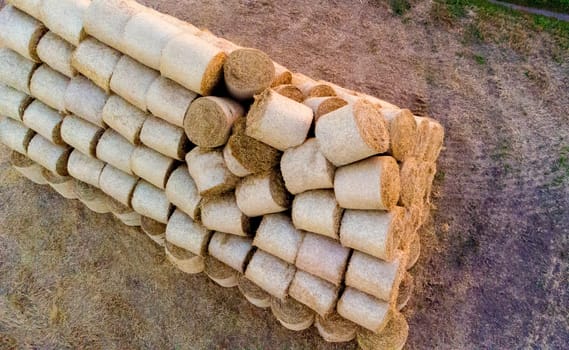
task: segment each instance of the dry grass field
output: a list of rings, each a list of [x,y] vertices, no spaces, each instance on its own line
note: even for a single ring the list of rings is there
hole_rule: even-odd
[[[437,172],[433,218],[422,232],[422,256],[413,271],[417,285],[414,297],[404,312],[411,326],[407,349],[562,349],[569,341],[569,31],[551,21],[503,11],[475,0],[476,6],[463,6],[466,1],[399,1],[360,0],[236,1],[145,0],[140,2],[208,29],[239,44],[263,49],[279,62],[296,71],[376,95],[421,114],[433,116],[445,126],[447,135]],[[289,332],[277,323],[270,312],[250,306],[236,288],[228,290],[217,286],[203,275],[189,276],[175,270],[165,259],[163,251],[137,230],[124,227],[110,215],[93,214],[78,202],[64,200],[48,188],[30,184],[9,167],[7,148],[0,146],[0,349],[356,349],[356,343],[330,345],[321,340],[314,328],[300,333]]]

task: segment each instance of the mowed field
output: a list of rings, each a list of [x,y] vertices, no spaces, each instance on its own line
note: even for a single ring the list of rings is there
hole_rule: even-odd
[[[411,326],[407,349],[563,349],[569,342],[569,37],[548,21],[478,6],[473,7],[425,1],[384,1],[234,1],[145,0],[141,2],[163,12],[182,18],[239,44],[259,48],[290,69],[380,97],[422,115],[432,116],[446,127],[446,138],[436,178],[432,219],[421,232],[422,256],[413,271],[416,283],[415,294],[404,312]],[[77,202],[63,199],[47,187],[37,186],[19,176],[9,165],[7,148],[0,146],[0,349],[142,349],[356,349],[357,343],[327,345],[313,328],[296,334],[281,327],[269,311],[251,306],[236,289],[223,289],[203,275],[191,276],[177,271],[165,259],[163,251],[136,229],[127,228],[110,215],[94,214]]]

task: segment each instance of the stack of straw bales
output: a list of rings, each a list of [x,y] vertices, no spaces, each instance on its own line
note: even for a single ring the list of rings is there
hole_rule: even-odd
[[[139,226],[155,242],[163,246],[169,260],[184,273],[205,273],[221,287],[237,287],[254,306],[271,309],[278,321],[291,330],[303,330],[314,324],[323,338],[334,343],[357,339],[364,350],[375,346],[385,350],[403,347],[409,329],[401,312],[412,293],[413,279],[409,272],[418,259],[421,244],[417,231],[429,215],[430,193],[444,134],[441,124],[379,99],[289,71],[258,50],[240,47],[210,33],[129,0],[12,0],[0,12],[0,113],[0,140],[12,150],[11,160],[15,169],[37,184],[47,184],[67,199],[77,199],[97,213],[112,213],[128,226]]]

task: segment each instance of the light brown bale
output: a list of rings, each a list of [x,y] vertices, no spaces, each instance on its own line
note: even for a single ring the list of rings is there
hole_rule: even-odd
[[[110,84],[115,68],[122,56],[122,53],[108,46],[92,37],[88,37],[79,44],[73,53],[71,60],[72,66],[80,73],[92,81],[96,85],[102,89],[108,94],[110,93]]]
[[[75,47],[51,31],[45,34],[40,40],[37,47],[37,54],[40,60],[56,71],[70,78],[74,77],[77,73],[77,71],[72,65],[72,57]]]
[[[337,286],[342,282],[345,272],[350,252],[350,249],[343,247],[340,243],[329,238],[319,235],[307,233],[304,238],[299,250],[296,261],[297,268],[312,274],[325,280]]]

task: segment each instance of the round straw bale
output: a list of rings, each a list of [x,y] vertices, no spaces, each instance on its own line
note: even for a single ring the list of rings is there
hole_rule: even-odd
[[[437,167],[436,163],[432,162],[424,162],[421,167],[422,173],[425,174],[424,180],[425,182],[424,188],[423,199],[424,203],[429,204],[431,203],[431,197],[433,186],[433,182],[437,172]]]
[[[336,92],[334,88],[330,85],[328,83],[319,81],[318,83],[311,88],[308,92],[308,97],[325,97],[336,96]]]
[[[26,127],[20,122],[9,118],[0,118],[0,142],[2,143],[11,149],[20,153],[27,156],[28,147],[30,142],[35,135],[35,133],[33,130]]]
[[[191,147],[191,144],[187,138],[184,130],[158,118],[151,116],[146,119],[140,133],[140,139],[143,144],[169,157],[179,160],[184,160],[184,157]]]
[[[287,190],[293,194],[298,194],[309,190],[333,188],[335,167],[326,159],[319,149],[318,141],[312,137],[299,146],[291,148],[285,151],[281,159],[280,166]]]
[[[132,195],[131,204],[134,210],[140,214],[167,225],[168,220],[174,209],[171,203],[167,199],[164,191],[141,179],[137,184]]]
[[[37,52],[37,46],[40,39],[47,31],[44,25],[39,21],[16,8],[10,5],[6,5],[0,12],[0,39],[6,47],[8,47],[25,57],[35,62],[40,62]]]
[[[83,154],[95,157],[97,144],[104,131],[105,130],[74,115],[69,115],[63,119],[61,127],[61,134],[63,141],[78,150]]]
[[[109,198],[109,209],[113,214],[117,218],[127,226],[141,226],[141,215],[137,213],[131,208],[112,198]]]
[[[224,150],[224,155],[227,166],[231,172],[237,176],[246,176],[250,174],[266,171],[278,164],[280,159],[280,152],[272,147],[245,134],[246,118],[240,118],[233,124],[233,132]]]
[[[106,126],[103,120],[103,109],[108,97],[103,90],[98,87],[81,75],[76,75],[69,83],[65,92],[65,106],[66,110],[100,127],[105,128]]]
[[[404,308],[405,308],[413,293],[414,287],[414,278],[410,273],[406,272],[400,284],[399,289],[398,296],[396,302],[396,307],[399,312]]]
[[[32,97],[24,93],[4,84],[0,83],[0,115],[4,116],[9,117],[16,120],[21,121],[25,110],[33,100]]]
[[[40,40],[37,47],[37,54],[41,61],[45,63],[58,72],[70,78],[74,77],[77,73],[76,69],[72,66],[72,57],[75,47],[52,32],[47,32]]]
[[[199,194],[196,184],[189,174],[187,166],[183,164],[173,171],[169,179],[165,190],[168,200],[180,210],[191,217],[194,220],[200,220],[200,205],[202,198]]]
[[[237,185],[235,193],[238,206],[244,214],[250,217],[261,216],[267,214],[285,211],[290,205],[290,199],[280,172],[275,171],[265,173],[252,175],[246,177]]]
[[[435,162],[437,159],[441,151],[444,139],[444,128],[436,121],[430,118],[424,117],[420,117],[414,116],[417,124],[417,142],[413,154],[416,157],[427,162]]]
[[[157,244],[161,246],[165,246],[165,236],[166,224],[162,223],[150,218],[145,216],[141,216],[141,228],[143,232]]]
[[[401,109],[399,107],[384,100],[359,92],[352,92],[356,95],[367,100],[373,104],[382,108],[383,108],[395,110]]]
[[[164,190],[170,175],[176,168],[178,164],[175,160],[165,156],[149,148],[142,146],[138,146],[133,151],[130,158],[130,167],[135,175],[139,176],[160,189]]]
[[[310,89],[316,85],[317,83],[316,81],[301,73],[296,73],[292,74],[292,79],[291,83],[299,88],[305,97],[308,97]]]
[[[49,185],[57,192],[62,196],[67,199],[76,199],[77,197],[75,189],[75,182],[72,177],[66,176],[61,176],[54,173],[46,169],[42,169],[42,175]]]
[[[99,185],[102,191],[111,197],[116,201],[129,208],[131,207],[131,201],[134,189],[139,179],[123,172],[109,164],[106,164],[102,171],[99,178]]]
[[[15,52],[7,48],[0,47],[0,82],[1,82],[21,92],[31,95],[30,86],[30,81],[32,76],[38,65]]]
[[[70,153],[72,149],[67,146],[53,144],[48,140],[40,135],[35,135],[30,142],[28,147],[27,154],[29,158],[51,171],[62,176],[68,175],[68,160],[70,157]]]
[[[100,138],[96,150],[96,154],[97,158],[105,162],[130,175],[133,175],[133,171],[131,168],[131,157],[134,152],[135,148],[131,143],[115,131],[112,129],[107,129]]]
[[[326,317],[334,311],[338,297],[339,287],[336,286],[324,280],[303,271],[297,270],[294,278],[289,288],[289,295],[298,301],[306,305],[316,312],[319,316]]]
[[[269,88],[259,95],[255,96],[255,101],[248,113],[247,120],[246,134],[277,149],[283,151],[289,148],[297,146],[303,143],[306,139],[313,120],[313,114],[311,109],[304,105],[279,94]]]
[[[180,85],[173,81],[164,77],[160,76],[152,84],[148,90],[146,96],[146,104],[149,111],[156,116],[176,126],[180,127],[184,127],[184,119],[190,105],[198,96],[195,92],[186,89]]]
[[[284,299],[272,297],[270,306],[273,314],[284,327],[290,330],[297,331],[301,331],[309,328],[314,322],[315,315],[314,312],[304,305],[289,297]]]
[[[244,100],[249,99],[265,90],[269,88],[275,77],[275,67],[269,56],[260,50],[249,48],[241,48],[230,53],[224,65],[224,76],[226,86],[230,95],[237,99]]]
[[[49,29],[73,45],[78,46],[82,40],[87,36],[83,27],[83,22],[84,14],[91,2],[90,0],[42,0],[41,4],[40,15],[43,22]]]
[[[70,82],[70,79],[62,74],[55,71],[43,63],[34,73],[30,81],[30,87],[31,95],[40,100],[52,108],[60,112],[66,112],[65,97],[67,88]]]
[[[301,90],[297,87],[291,84],[287,84],[283,85],[279,85],[274,87],[274,91],[284,96],[297,102],[302,103],[304,100],[304,96]]]
[[[62,138],[61,129],[63,118],[58,112],[52,109],[38,100],[34,100],[25,110],[23,117],[23,123],[25,125],[55,144],[65,144]]]
[[[414,157],[407,157],[402,163],[400,169],[400,173],[401,193],[399,201],[400,204],[406,207],[410,207],[423,200],[423,197],[425,192],[426,180],[427,174],[422,169],[422,162]]]
[[[71,62],[73,67],[80,73],[89,79],[108,94],[110,91],[110,81],[116,66],[122,56],[122,53],[108,46],[94,38],[90,37],[82,41],[75,50],[72,56]]]
[[[417,231],[422,224],[422,220],[423,210],[424,204],[420,203],[407,208],[405,208],[405,213],[402,225],[404,229],[401,240],[400,245],[408,247],[413,234]]]
[[[124,54],[117,64],[113,72],[110,82],[110,87],[112,91],[119,95],[129,102],[143,111],[147,111],[146,98],[147,92],[152,84],[159,76],[159,72],[151,69],[143,65]]]
[[[142,11],[132,16],[126,24],[122,38],[122,51],[147,66],[156,70],[160,70],[160,60],[163,50],[170,39],[182,32],[182,28],[168,21],[159,13],[152,11]]]
[[[339,239],[338,234],[343,211],[336,201],[333,190],[312,190],[296,195],[293,202],[292,211],[292,219],[296,228],[324,235],[336,240]]]
[[[95,158],[90,157],[83,154],[79,150],[74,150],[69,157],[68,168],[69,174],[75,178],[93,186],[99,188],[99,178],[102,171],[105,166],[105,163]]]
[[[22,175],[36,184],[43,185],[48,184],[42,173],[44,169],[41,165],[37,164],[26,156],[16,151],[11,151],[10,156],[10,161],[13,167]]]
[[[403,222],[404,209],[397,207],[389,212],[382,211],[360,210],[346,210],[342,218],[340,229],[340,240],[343,246],[355,249],[383,260],[389,261],[393,260],[395,251],[398,246],[404,229]]]
[[[30,15],[35,18],[39,20],[41,20],[40,10],[41,6],[41,2],[44,0],[8,0],[7,2]]]
[[[390,304],[384,301],[379,300],[370,295],[367,294],[350,287],[347,287],[343,293],[337,305],[337,312],[343,317],[373,332],[378,333],[383,330],[389,319],[390,313]]]
[[[365,330],[358,331],[357,340],[358,344],[362,350],[375,350],[380,349],[399,350],[403,349],[408,337],[409,327],[405,317],[399,312],[394,312],[391,316],[387,324],[381,332],[375,333]]]
[[[287,296],[289,287],[294,277],[296,270],[294,266],[261,250],[257,250],[253,255],[246,269],[245,276],[264,290],[276,298],[283,299]]]
[[[136,14],[146,10],[144,6],[139,4],[133,0],[93,0],[85,12],[84,21],[85,31],[90,35],[110,46],[118,50],[123,50],[122,41],[125,27],[130,19]]]
[[[203,96],[211,95],[215,87],[222,81],[223,75],[223,66],[227,56],[224,52],[194,35],[187,33],[181,33],[170,40],[162,52],[160,64],[160,71],[162,75],[175,81],[187,88]]]
[[[315,116],[316,122],[322,116],[345,106],[349,103],[343,99],[338,97],[311,97],[304,100],[304,104],[308,106],[312,109]]]
[[[201,218],[203,225],[211,230],[229,233],[241,236],[247,236],[251,230],[249,218],[238,208],[234,193],[227,193],[214,197],[203,198],[201,206]]]
[[[297,254],[304,236],[303,232],[295,228],[289,216],[280,214],[271,214],[263,216],[254,238],[253,245],[291,264],[295,263]]]
[[[395,159],[389,156],[376,156],[337,169],[335,174],[334,187],[336,198],[341,207],[349,209],[382,210],[390,210],[397,204],[400,194],[400,189],[399,168]]]
[[[408,260],[406,266],[407,270],[408,270],[415,266],[420,256],[421,248],[420,236],[417,234],[415,234],[411,241],[408,252]]]
[[[215,232],[212,237],[209,243],[208,250],[209,254],[225,264],[242,273],[244,272],[252,251],[252,240],[249,238],[219,232]]]
[[[387,123],[379,111],[371,104],[364,100],[359,100],[353,103],[326,114],[325,117],[319,118],[316,124],[315,133],[320,145],[320,149],[324,154],[334,165],[339,166],[355,162],[376,154],[386,152],[389,147],[389,135]],[[350,144],[350,148],[345,146]]]
[[[270,306],[270,302],[271,296],[254,283],[242,275],[239,277],[238,284],[238,288],[248,301],[252,304],[258,307],[263,308],[267,308]]]
[[[381,113],[387,121],[390,135],[390,154],[399,161],[402,161],[412,154],[417,140],[417,124],[412,113],[407,109],[400,109],[396,110],[385,108],[381,109]]]
[[[97,213],[105,214],[110,212],[109,205],[109,199],[111,198],[106,195],[99,189],[86,183],[79,180],[75,179],[75,189],[77,197],[81,202],[91,210]]]
[[[271,87],[275,87],[281,85],[285,85],[292,84],[292,72],[285,67],[275,62],[273,62],[273,64],[275,68],[275,77],[271,85]]]
[[[230,135],[231,129],[233,124],[237,118],[244,116],[244,109],[240,104],[228,98],[209,96],[198,98],[192,102],[184,120],[184,129],[188,137],[192,142],[200,147],[207,148],[212,148],[222,146],[226,143]]]
[[[196,36],[205,41],[224,51],[225,53],[229,54],[236,50],[243,48],[239,46],[230,41],[223,38],[218,37],[207,29],[201,30],[198,29],[198,31],[194,33]]]
[[[317,316],[315,322],[315,326],[323,339],[328,342],[348,342],[354,339],[359,328],[356,324],[342,317],[335,312],[325,318]]]
[[[307,233],[304,238],[297,255],[296,264],[298,268],[330,282],[337,286],[342,282],[350,253],[350,249],[344,247],[338,242],[323,236],[315,234]]]
[[[204,258],[200,256],[196,255],[191,252],[186,250],[171,243],[166,240],[164,245],[165,249],[166,256],[173,265],[180,270],[185,273],[191,274],[195,274],[203,272],[204,268]]]
[[[183,248],[199,256],[205,256],[207,252],[207,248],[212,232],[207,229],[202,225],[194,221],[187,215],[178,209],[176,209],[169,220],[166,229],[166,240],[171,243],[181,248]]]
[[[234,287],[238,285],[239,272],[221,262],[213,257],[209,255],[205,257],[205,267],[204,272],[215,282],[219,285],[223,287],[228,288]]]
[[[209,150],[196,147],[186,155],[186,160],[189,172],[191,176],[194,180],[201,196],[206,196],[220,194],[234,189],[239,179],[228,170],[225,164],[221,150]],[[227,231],[219,230],[225,232]]]
[[[125,138],[132,144],[137,145],[140,143],[140,134],[144,122],[150,115],[140,110],[119,96],[117,95],[111,95],[106,102],[102,111],[102,118],[105,124],[112,128]]]

